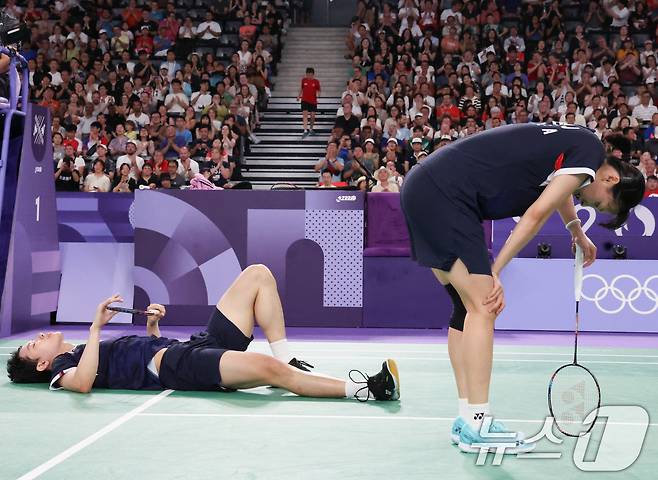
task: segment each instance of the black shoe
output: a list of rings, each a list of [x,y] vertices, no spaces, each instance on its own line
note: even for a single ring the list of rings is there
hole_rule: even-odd
[[[310,368],[314,368],[314,366],[313,366],[308,363],[304,361],[293,358],[288,364],[298,369],[303,371],[310,372]]]
[[[350,379],[356,383],[364,383],[365,385],[361,390],[357,391],[356,396],[357,400],[365,402],[370,399],[371,393],[375,400],[386,401],[399,400],[400,396],[400,385],[398,369],[395,360],[389,359],[382,364],[382,370],[377,374],[371,377],[365,375],[361,372],[357,370],[350,371]],[[366,380],[363,382],[357,382],[352,379],[352,372],[359,373]],[[363,401],[358,395],[363,389],[367,389],[367,398]]]

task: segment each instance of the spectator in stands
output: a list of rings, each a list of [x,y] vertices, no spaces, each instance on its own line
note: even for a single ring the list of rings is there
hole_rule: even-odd
[[[186,179],[181,175],[178,172],[180,169],[178,162],[175,160],[168,160],[168,170],[167,174],[161,175],[161,186],[164,188],[179,189],[186,184]],[[168,180],[168,186],[166,186],[162,183],[165,179]]]
[[[323,170],[322,170],[320,178],[319,187],[322,188],[336,188],[336,186],[332,184],[333,180],[333,176],[331,171],[327,169]]]
[[[80,178],[79,172],[75,169],[72,161],[70,158],[64,157],[61,161],[54,175],[55,181],[55,187],[56,191],[75,191],[79,190]]]
[[[352,114],[352,104],[349,100],[344,102],[342,107],[343,111],[342,115],[337,116],[332,132],[332,136],[335,140],[345,134],[350,136],[358,132],[360,122],[358,118]]]
[[[650,196],[658,197],[658,177],[655,175],[651,175],[647,177],[644,197],[646,198]]]
[[[126,144],[126,154],[118,157],[116,164],[117,169],[120,169],[122,164],[128,164],[130,168],[130,177],[136,180],[141,173],[141,170],[144,164],[144,159],[136,154],[137,148],[136,142],[133,140],[128,140]]]
[[[157,176],[153,174],[153,169],[151,165],[147,163],[144,166],[139,177],[136,182],[136,187],[134,188],[146,187],[150,189],[154,189],[158,188],[159,180]]]
[[[199,163],[191,158],[189,150],[187,146],[182,146],[179,153],[180,157],[177,162],[179,167],[177,172],[184,177],[188,182],[193,178],[195,174],[200,173]]]
[[[342,179],[342,173],[345,167],[345,159],[337,156],[338,152],[338,144],[334,141],[330,141],[327,147],[325,156],[319,159],[314,168],[316,172],[322,172],[327,169],[332,175],[332,182],[340,182]]]
[[[129,164],[123,163],[117,170],[117,174],[112,184],[112,192],[119,193],[128,193],[134,191],[136,183],[135,179],[130,177],[131,170]]]
[[[85,177],[83,191],[88,192],[110,192],[111,184],[109,177],[105,173],[105,163],[101,160],[96,160],[93,164],[93,172]]]
[[[641,103],[634,108],[632,115],[640,124],[644,125],[648,125],[651,121],[654,114],[658,113],[658,109],[655,105],[651,105],[652,101],[651,94],[646,90],[641,97]]]
[[[399,187],[396,181],[391,178],[391,173],[386,167],[382,166],[376,171],[374,176],[377,180],[377,184],[372,188],[371,192],[399,192]]]

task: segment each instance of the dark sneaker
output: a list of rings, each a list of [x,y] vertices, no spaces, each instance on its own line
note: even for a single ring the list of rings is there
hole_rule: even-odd
[[[314,136],[316,135],[316,132],[311,128],[309,131],[309,135]]]
[[[315,367],[313,366],[308,363],[304,361],[293,358],[288,364],[298,369],[303,371],[310,372],[310,368],[311,369]]]
[[[350,379],[354,381],[351,376],[353,372],[359,373],[366,380],[363,382],[354,382],[365,384],[363,388],[355,395],[358,401],[365,401],[369,400],[371,393],[375,400],[384,401],[388,401],[399,400],[400,396],[400,385],[398,369],[395,360],[389,359],[382,364],[382,370],[374,376],[367,376],[357,370],[350,371]],[[363,400],[358,396],[362,389],[367,389],[367,398]]]
[[[308,130],[304,130],[301,138],[303,139],[307,137],[308,136],[310,132]]]

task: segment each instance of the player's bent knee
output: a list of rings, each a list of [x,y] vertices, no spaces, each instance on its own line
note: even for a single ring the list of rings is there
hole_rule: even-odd
[[[266,282],[274,280],[273,274],[267,266],[262,264],[253,264],[246,268],[244,272],[246,276],[247,275],[252,278],[253,281],[262,282]]]
[[[465,317],[467,312],[465,307],[457,291],[450,283],[444,286],[450,297],[453,304],[453,311],[450,320],[449,326],[454,329],[459,331],[463,331]]]

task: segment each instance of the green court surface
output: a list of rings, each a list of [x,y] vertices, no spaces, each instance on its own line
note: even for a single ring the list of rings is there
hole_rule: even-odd
[[[557,479],[561,480],[587,478],[658,479],[657,423],[650,424],[640,456],[634,464],[622,472],[581,472],[573,463],[574,438],[555,446],[546,439],[539,442],[536,452],[561,452],[561,459],[531,459],[506,455],[501,466],[492,466],[493,454],[488,456],[486,466],[475,466],[476,455],[463,454],[449,443],[449,429],[457,408],[446,344],[393,344],[379,343],[291,342],[294,353],[322,372],[344,378],[352,367],[376,374],[384,358],[396,358],[401,374],[401,401],[384,403],[300,398],[276,389],[261,388],[237,393],[95,391],[89,395],[49,391],[45,385],[19,386],[10,384],[4,373],[7,356],[16,341],[0,341],[0,431],[2,435],[0,478],[91,479],[306,479],[310,480],[339,479]],[[530,436],[539,431],[547,414],[546,388],[551,372],[571,358],[570,347],[506,346],[496,348],[491,398],[495,416]],[[592,370],[601,384],[603,405],[643,405],[654,423],[658,409],[658,355],[656,350],[581,348],[578,359]],[[592,432],[588,453],[593,459],[605,425],[601,423]],[[268,352],[267,344],[255,341],[254,351]]]

